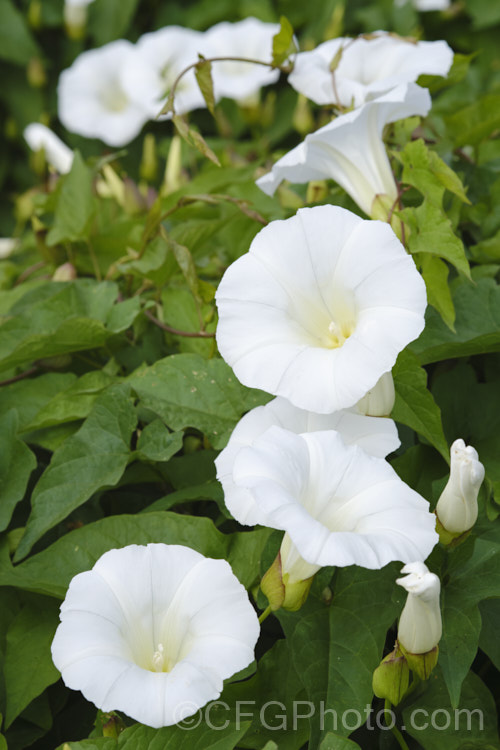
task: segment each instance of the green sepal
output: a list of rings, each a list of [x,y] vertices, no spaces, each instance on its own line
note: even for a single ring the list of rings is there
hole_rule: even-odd
[[[398,644],[400,649],[406,660],[410,669],[422,680],[427,680],[437,663],[439,654],[439,647],[436,645],[431,651],[421,654],[416,654],[406,651],[402,645]]]
[[[396,643],[394,650],[386,656],[375,670],[373,674],[372,684],[374,693],[377,697],[389,700],[392,705],[397,706],[401,701],[408,690],[409,684],[410,669],[404,655]]]

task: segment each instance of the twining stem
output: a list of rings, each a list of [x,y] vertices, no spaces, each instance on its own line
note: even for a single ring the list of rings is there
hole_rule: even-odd
[[[272,613],[271,605],[268,605],[266,609],[262,612],[258,619],[260,624]]]
[[[390,728],[395,738],[400,746],[402,750],[409,750],[409,747],[404,739],[402,734],[396,726],[393,721],[392,705],[388,698],[387,700],[386,698],[384,708],[384,716],[385,722],[388,728]]]
[[[5,380],[0,381],[0,387],[6,386],[22,380],[29,377],[34,374],[39,370],[39,367],[36,365],[31,368],[15,376]]]
[[[164,323],[158,319],[148,310],[143,310],[146,317],[158,327],[165,331],[175,335],[190,338],[215,338],[215,333],[203,331],[193,332],[189,332],[177,329]]]
[[[264,66],[279,70],[286,73],[290,72],[290,67],[286,65],[273,65],[272,62],[267,62],[251,58],[226,56],[219,56],[221,57],[204,58],[188,65],[181,71],[175,80],[170,90],[166,106],[161,113],[171,111],[175,115],[174,99],[177,86],[184,75],[193,68],[197,68],[209,63],[222,61],[239,62],[246,62]]]

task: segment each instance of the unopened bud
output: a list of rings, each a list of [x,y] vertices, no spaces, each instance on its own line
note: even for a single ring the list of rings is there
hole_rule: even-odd
[[[408,591],[408,596],[399,621],[398,632],[398,642],[411,668],[426,680],[437,660],[437,646],[442,634],[442,624],[439,600],[440,594],[440,582],[438,576],[430,572],[424,562],[416,562],[405,565],[401,571],[406,577],[397,579],[397,583]]]
[[[76,268],[69,262],[67,262],[57,267],[52,277],[52,281],[63,282],[71,281],[77,278]]]
[[[327,197],[328,193],[328,185],[326,180],[319,180],[315,181],[312,181],[308,183],[306,195],[306,201],[308,204],[313,203],[321,203]]]
[[[156,179],[158,170],[158,161],[156,151],[156,143],[154,135],[149,133],[144,136],[142,158],[140,166],[140,174],[141,178],[148,182],[152,182]]]
[[[280,551],[275,560],[262,579],[261,584],[261,589],[268,599],[270,607],[274,611],[281,608],[291,611],[295,611],[301,608],[308,596],[314,575],[320,567],[309,564],[299,556],[287,533],[285,534]]]
[[[477,451],[471,446],[466,446],[462,439],[458,439],[452,445],[450,451],[450,474],[449,479],[438,501],[436,508],[436,514],[438,518],[438,531],[440,526],[453,537],[459,536],[471,529],[477,519],[478,511],[477,500],[479,489],[483,481],[485,472],[484,467],[478,459]],[[446,542],[443,536],[442,542]]]
[[[36,88],[41,88],[45,86],[47,82],[47,76],[41,59],[37,57],[32,57],[28,63],[27,68],[27,78],[31,87]]]

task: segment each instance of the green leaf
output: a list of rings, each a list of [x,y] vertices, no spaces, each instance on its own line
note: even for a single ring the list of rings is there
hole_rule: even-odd
[[[86,418],[89,414],[100,393],[113,383],[117,381],[102,370],[96,370],[85,374],[81,377],[68,388],[62,389],[38,411],[32,420],[24,427],[23,431],[31,431]]]
[[[470,269],[461,240],[454,234],[451,222],[443,208],[443,198],[446,189],[458,196],[462,201],[469,202],[460,179],[440,158],[437,154],[429,149],[421,138],[407,144],[403,150],[396,155],[403,165],[402,182],[416,188],[424,197],[423,203],[415,208],[406,208],[401,214],[410,227],[409,248],[411,253],[430,253],[446,259],[465,275],[470,277]]]
[[[500,6],[495,3],[491,3],[490,0],[466,0],[466,7],[468,14],[473,18],[473,29],[485,29],[497,25],[500,21]]]
[[[243,713],[242,718],[246,718],[243,712],[248,711],[252,719],[252,724],[245,737],[245,746],[253,748],[262,748],[265,741],[275,742],[279,750],[299,750],[307,741],[309,734],[309,724],[307,717],[309,706],[295,702],[299,695],[303,694],[301,681],[294,667],[292,657],[287,639],[278,640],[259,660],[257,671],[250,679],[229,684],[225,688],[221,697],[235,714],[239,711]],[[306,716],[300,717],[302,709]]]
[[[156,419],[145,427],[142,431],[137,444],[137,453],[142,458],[153,461],[167,461],[177,452],[183,447],[183,431],[171,433],[160,419]]]
[[[360,746],[355,742],[339,735],[330,732],[329,731],[319,746],[319,750],[361,750]]]
[[[20,433],[24,429],[42,408],[60,392],[68,388],[77,380],[77,376],[72,373],[42,373],[36,377],[22,380],[0,389],[0,415],[6,414],[11,408],[15,407],[18,414]]]
[[[400,607],[391,600],[395,588],[396,566],[391,564],[382,570],[374,571],[354,567],[340,569],[335,581],[335,594],[331,605],[306,616],[300,616],[291,636],[291,646],[295,667],[303,682],[309,699],[317,708],[311,719],[311,746],[316,747],[322,734],[331,731],[345,737],[353,731],[356,718],[352,716],[352,711],[359,711],[358,717],[366,717],[366,708],[372,701],[372,673],[380,662],[388,628],[396,618]],[[334,713],[327,712],[322,718],[319,705],[332,709]],[[349,720],[344,723],[342,714],[350,710]]]
[[[0,58],[19,65],[26,65],[32,57],[40,55],[40,51],[30,32],[23,15],[14,5],[10,0],[3,0],[0,4]]]
[[[12,307],[9,318],[0,327],[0,373],[24,363],[102,346],[107,339],[130,322],[138,312],[137,302],[131,307],[127,301],[114,305],[119,290],[113,282],[96,282],[90,279],[82,279],[72,282],[52,282],[29,292]]]
[[[126,33],[131,23],[137,8],[139,0],[98,0],[89,6],[89,32],[94,37],[95,46],[100,46],[119,38],[123,37]]]
[[[294,39],[294,32],[292,26],[286,17],[282,16],[280,18],[280,29],[273,38],[272,45],[272,67],[279,67],[286,62],[289,57],[297,51],[297,46]]]
[[[5,530],[8,526],[15,507],[24,496],[30,475],[37,464],[35,456],[25,444],[17,438],[18,418],[16,410],[11,410],[4,417],[0,418],[0,531]]]
[[[482,625],[479,642],[479,646],[490,659],[498,671],[500,671],[500,640],[498,637],[498,624],[500,621],[500,598],[495,598],[482,601],[479,607],[482,621]]]
[[[42,600],[38,599],[28,602],[12,622],[7,633],[5,658],[6,708],[5,724],[7,728],[19,714],[39,695],[50,685],[59,679],[59,673],[52,661],[50,648],[59,620],[59,604],[53,600],[45,598]]]
[[[205,360],[199,355],[184,353],[163,358],[150,367],[137,370],[127,380],[138,396],[142,405],[156,413],[168,426],[171,430],[177,431],[188,427],[193,427],[205,433],[216,449],[222,448],[226,443],[230,433],[244,412],[269,400],[268,396],[262,392],[246,388],[240,384],[228,366],[220,359]]]
[[[249,722],[239,722],[235,724],[221,706],[221,716],[217,717],[216,706],[212,709],[208,703],[209,709],[201,709],[193,718],[195,728],[190,728],[188,723],[189,719],[185,722],[187,729],[182,725],[155,729],[137,724],[121,733],[116,744],[116,750],[233,750],[246,732],[249,726]],[[196,723],[200,717],[201,721],[197,727]]]
[[[130,439],[136,424],[135,410],[127,394],[120,385],[107,389],[96,402],[89,416],[77,433],[67,439],[53,455],[51,462],[36,485],[32,497],[32,510],[23,536],[16,552],[15,560],[22,559],[30,550],[34,543],[48,531],[91,497],[98,490],[116,485],[126,468],[130,455]]]
[[[470,538],[467,542],[456,549],[451,560],[450,580],[445,587],[443,593],[443,635],[439,647],[439,661],[450,696],[453,708],[459,705],[462,682],[465,678],[476,655],[481,627],[481,618],[477,604],[484,599],[500,595],[500,545],[481,538]]]
[[[212,75],[212,66],[210,62],[205,60],[203,56],[199,55],[201,62],[196,65],[195,70],[195,74],[197,82],[206,104],[209,111],[215,117],[215,102]]]
[[[480,750],[492,750],[498,747],[498,739],[497,720],[494,700],[490,692],[478,676],[470,672],[465,681],[460,710],[454,710],[450,704],[443,678],[438,674],[432,676],[424,692],[402,711],[405,730],[415,739],[424,750]]]
[[[190,128],[186,121],[180,115],[173,115],[172,120],[179,134],[189,145],[193,146],[211,161],[215,164],[220,167],[220,162],[217,156],[208,145],[200,133],[192,128]]]
[[[454,333],[455,310],[450,290],[448,284],[449,269],[445,262],[435,256],[428,254],[422,254],[420,263],[423,277],[426,284],[428,302],[436,309],[449,329]]]
[[[474,103],[450,115],[446,119],[447,130],[454,139],[454,147],[462,147],[466,145],[476,146],[489,137],[500,127],[500,94],[491,94],[480,95],[475,99]]]
[[[108,517],[69,532],[45,549],[15,567],[11,566],[6,540],[0,543],[0,586],[11,586],[63,599],[71,578],[83,571],[89,570],[106,551],[131,544],[146,544],[153,542],[185,545],[209,557],[227,559],[236,575],[245,587],[251,586],[259,576],[259,561],[270,533],[269,528],[226,535],[218,531],[210,519],[161,511],[134,515],[122,515]]]
[[[82,240],[88,238],[91,224],[95,212],[96,204],[92,189],[93,181],[92,171],[85,164],[79,152],[75,150],[71,171],[65,176],[61,178],[61,186],[55,209],[54,224],[46,238],[49,247],[61,242]]]
[[[411,349],[418,357],[422,364],[458,357],[463,357],[483,353],[500,351],[500,289],[494,279],[486,278],[472,284],[464,282],[456,287],[453,293],[453,300],[456,312],[455,334],[445,325],[438,314],[429,307],[426,313],[426,326],[419,339],[410,345]]]
[[[396,400],[391,415],[394,420],[413,429],[431,443],[441,454],[447,463],[449,463],[449,448],[443,430],[440,410],[427,387],[427,375],[414,354],[407,349],[401,352],[393,369],[393,374],[396,393]]]

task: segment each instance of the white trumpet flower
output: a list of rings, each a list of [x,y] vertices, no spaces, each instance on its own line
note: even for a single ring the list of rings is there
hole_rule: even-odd
[[[384,207],[387,213],[396,205],[398,196],[397,188],[386,151],[382,136],[386,124],[414,115],[426,115],[432,105],[428,90],[411,83],[398,86],[380,98],[366,103],[361,107],[338,117],[318,130],[306,136],[305,140],[277,161],[270,172],[257,180],[257,184],[267,195],[272,195],[283,179],[298,183],[330,178],[336,181],[368,216],[380,216],[380,205]]]
[[[174,724],[193,714],[209,701],[217,698],[222,690],[224,680],[245,667],[254,659],[254,647],[259,634],[258,619],[245,590],[235,577],[227,561],[209,559],[189,548],[176,545],[150,544],[146,546],[134,545],[106,552],[89,571],[81,573],[73,578],[61,608],[61,621],[52,644],[52,657],[67,687],[81,691],[86,698],[104,711],[119,710],[141,723],[157,728]]]
[[[278,397],[263,406],[256,407],[245,415],[237,424],[226,447],[216,459],[217,476],[223,487],[226,504],[229,510],[241,523],[248,524],[258,523],[253,499],[249,490],[235,484],[232,477],[234,462],[238,453],[242,448],[250,446],[271,426],[276,425],[297,434],[318,431],[333,430],[338,432],[346,445],[358,445],[369,454],[383,458],[400,446],[396,425],[393,420],[365,416],[345,410],[329,414],[319,414],[302,410],[295,407],[285,399]]]
[[[108,145],[117,147],[125,145],[138,135],[143,126],[150,118],[150,113],[140,101],[132,98],[124,87],[122,77],[128,62],[134,54],[134,45],[126,40],[117,40],[101,47],[83,52],[70,67],[62,72],[58,84],[58,111],[61,122],[69,131],[91,138],[99,138]]]
[[[287,79],[293,88],[318,104],[358,108],[366,102],[381,96],[400,84],[415,82],[421,74],[447,76],[453,61],[453,51],[445,41],[430,42],[409,40],[383,32],[376,32],[368,37],[348,38],[338,38],[326,41],[312,50],[299,53],[296,57],[293,70]],[[331,65],[337,57],[338,63],[332,72]]]
[[[433,515],[429,511],[427,501],[403,483],[385,459],[368,455],[358,446],[346,446],[339,433],[330,430],[297,435],[274,425],[248,447],[239,449],[234,462],[233,480],[236,485],[247,489],[253,501],[251,516],[243,506],[243,518],[251,518],[251,522],[286,531],[281,551],[282,576],[287,575],[290,584],[310,578],[322,566],[346,566],[354,564],[377,570],[393,560],[407,561],[425,558],[437,542]]]
[[[272,222],[256,235],[248,252],[227,269],[216,293],[219,318],[216,336],[220,352],[242,383],[283,397],[299,408],[324,414],[351,407],[373,387],[382,375],[392,369],[399,352],[423,330],[426,301],[425,285],[413,262],[387,223],[365,220],[340,207],[326,205],[300,210],[288,220]]]

